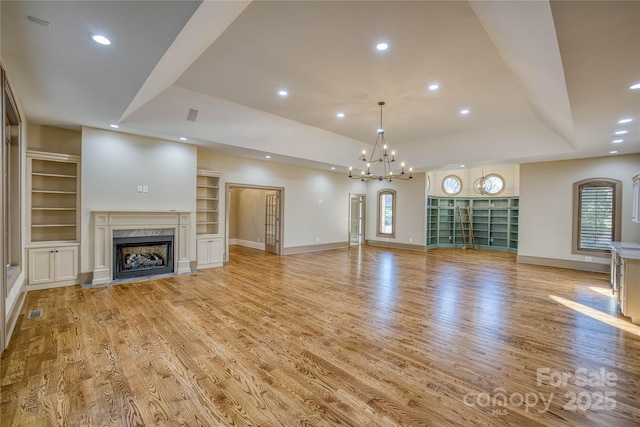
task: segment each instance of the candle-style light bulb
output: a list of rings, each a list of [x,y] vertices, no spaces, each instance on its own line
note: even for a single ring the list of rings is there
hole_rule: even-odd
[[[391,156],[391,161],[395,161],[395,151],[392,151]]]

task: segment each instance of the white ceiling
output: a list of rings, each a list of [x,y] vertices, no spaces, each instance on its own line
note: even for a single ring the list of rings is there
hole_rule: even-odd
[[[640,1],[583,1],[550,2],[368,1],[126,1],[2,1],[1,56],[29,121],[65,127],[91,126],[108,129],[110,123],[118,123],[121,131],[176,140],[178,136],[229,153],[258,158],[268,154],[277,160],[320,167],[355,165],[360,151],[372,148],[380,118],[378,101],[386,101],[383,118],[386,140],[404,160],[419,170],[456,167],[460,164],[516,163],[609,155],[609,150],[618,149],[621,154],[640,152],[640,90],[629,90],[631,84],[640,81]],[[113,40],[112,46],[98,46],[90,40],[89,33],[103,33]],[[611,144],[616,130],[627,130],[623,143]],[[388,41],[390,48],[382,53],[375,50],[377,41]],[[200,110],[195,123],[186,119],[190,108]],[[48,27],[30,21],[28,15],[50,22]],[[437,92],[426,90],[431,81],[441,84]],[[282,87],[290,92],[285,99],[276,94]],[[617,120],[628,117],[635,121],[621,126]],[[470,108],[470,114],[461,117],[459,109]]]

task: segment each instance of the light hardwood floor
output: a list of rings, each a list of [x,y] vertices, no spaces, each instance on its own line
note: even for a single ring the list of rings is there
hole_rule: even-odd
[[[1,425],[136,426],[307,426],[490,425],[539,426],[638,425],[640,421],[640,327],[617,315],[615,301],[610,294],[607,275],[515,264],[515,255],[488,251],[437,249],[424,254],[367,247],[278,257],[250,249],[233,248],[230,265],[189,275],[92,288],[71,287],[30,292],[13,337],[1,360]],[[44,317],[28,320],[25,313],[34,308],[43,308]],[[564,374],[566,385],[557,380]]]

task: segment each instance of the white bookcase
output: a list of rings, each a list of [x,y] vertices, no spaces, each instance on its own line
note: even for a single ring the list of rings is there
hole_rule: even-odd
[[[80,156],[28,150],[27,155],[27,242],[29,285],[41,288],[76,284],[79,272],[78,262],[79,242],[80,190]]]
[[[222,176],[218,173],[206,170],[198,170],[196,177],[196,260],[198,269],[216,267],[222,266],[224,259],[224,235],[223,231],[224,225],[222,212],[223,204]]]

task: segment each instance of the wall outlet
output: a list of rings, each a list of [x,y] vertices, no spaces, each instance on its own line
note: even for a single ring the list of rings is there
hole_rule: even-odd
[[[592,257],[590,256],[585,256],[585,261],[588,262],[592,262]]]
[[[317,237],[316,240],[317,243],[321,242],[320,241],[319,237]]]
[[[412,243],[413,241],[413,239],[411,238],[409,238],[409,243]]]
[[[137,188],[137,192],[141,193],[142,191],[142,185],[138,185]]]
[[[146,185],[145,184],[142,188],[142,192],[144,193],[148,193],[149,191],[149,187]]]

